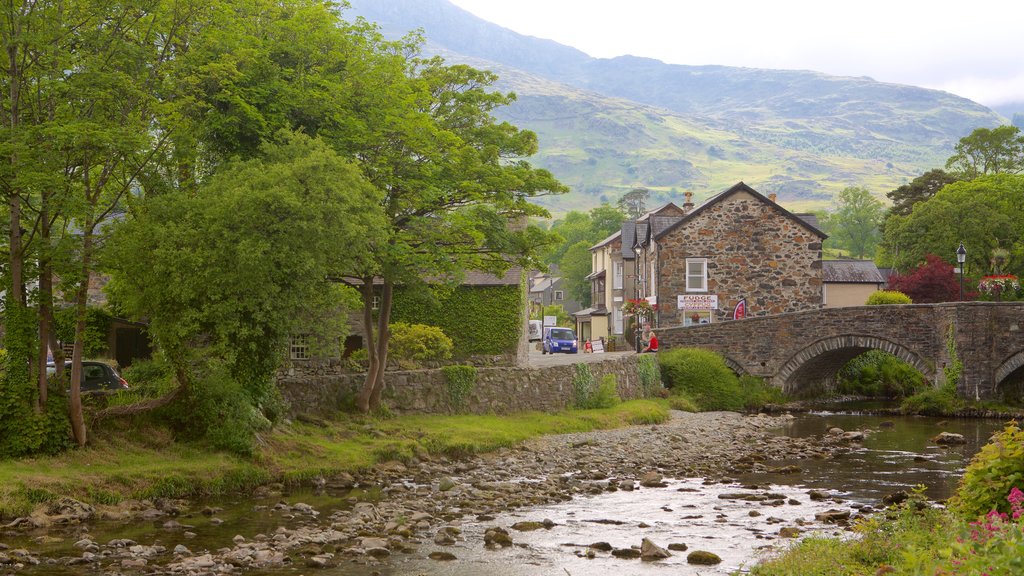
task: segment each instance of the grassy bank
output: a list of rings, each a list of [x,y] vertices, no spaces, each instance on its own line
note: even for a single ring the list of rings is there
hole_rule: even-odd
[[[309,423],[298,422],[279,427],[262,438],[256,456],[244,458],[210,450],[198,445],[175,442],[169,430],[145,421],[123,422],[99,431],[88,447],[51,457],[27,458],[0,462],[0,519],[26,515],[35,505],[66,495],[89,503],[114,504],[124,499],[159,497],[186,498],[237,492],[271,482],[295,483],[315,477],[364,470],[379,462],[430,456],[465,456],[516,444],[535,436],[663,422],[669,417],[666,402],[637,400],[605,409],[570,411],[554,414],[530,413],[508,416],[412,416],[381,418],[343,416],[336,420]]]

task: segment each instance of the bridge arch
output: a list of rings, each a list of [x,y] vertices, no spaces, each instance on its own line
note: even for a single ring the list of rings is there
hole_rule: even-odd
[[[843,335],[820,339],[806,346],[789,358],[778,371],[772,381],[787,393],[794,393],[806,387],[826,389],[835,386],[837,373],[842,366],[860,354],[873,349],[885,351],[906,362],[925,375],[927,379],[932,380],[934,376],[932,367],[913,351],[898,343],[888,339],[870,335]]]
[[[1021,350],[1005,359],[996,369],[994,375],[994,383],[997,391],[1001,392],[1005,399],[1007,395],[1019,397],[1024,396],[1024,350]]]
[[[729,357],[723,354],[721,354],[723,359],[728,368],[729,368],[738,376],[744,376],[750,374],[750,373],[743,365]]]

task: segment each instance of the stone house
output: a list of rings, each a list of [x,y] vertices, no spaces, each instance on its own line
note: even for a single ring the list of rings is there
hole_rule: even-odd
[[[886,280],[873,261],[867,260],[824,260],[823,265],[823,303],[826,308],[831,308],[864,305],[872,293],[883,288],[886,284]]]
[[[822,242],[827,236],[818,229],[813,216],[793,214],[776,203],[774,195],[767,197],[741,182],[694,208],[689,191],[682,207],[669,204],[624,225],[618,237],[621,247],[620,254],[627,268],[631,263],[634,273],[633,286],[623,291],[622,299],[643,298],[656,307],[652,325],[656,327],[673,327],[732,320],[741,301],[743,316],[757,316],[821,308],[823,295]],[[630,326],[627,317],[622,336],[630,341],[637,326]],[[595,256],[594,276],[602,272]]]
[[[580,310],[582,306],[571,297],[564,284],[564,279],[557,274],[557,270],[551,270],[547,273],[534,272],[528,281],[528,297],[531,314],[540,310],[545,306],[560,305],[567,313],[572,314]]]

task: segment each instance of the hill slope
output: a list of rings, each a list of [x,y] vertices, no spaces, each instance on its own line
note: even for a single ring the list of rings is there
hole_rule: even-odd
[[[447,60],[492,69],[502,77],[501,88],[515,90],[520,100],[497,115],[538,133],[541,149],[531,162],[549,169],[574,190],[569,195],[549,200],[553,211],[594,206],[604,199],[612,201],[633,187],[645,186],[671,199],[690,189],[701,199],[742,180],[764,192],[776,192],[788,207],[804,209],[826,206],[834,193],[850,185],[865,186],[880,195],[931,168],[942,166],[958,139],[980,126],[998,126],[1001,116],[974,102],[940,91],[877,82],[868,78],[836,77],[809,71],[784,71],[714,66],[680,66],[632,56],[599,60],[556,42],[524,36],[484,21],[442,0],[352,0],[351,16],[360,15],[378,23],[385,33],[396,36],[417,28],[425,30],[429,52],[442,54]]]

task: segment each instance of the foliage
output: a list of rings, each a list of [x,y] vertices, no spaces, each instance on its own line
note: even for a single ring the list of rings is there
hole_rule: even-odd
[[[839,380],[837,391],[843,394],[851,394],[874,397],[901,398],[913,395],[927,387],[927,382],[922,374],[910,365],[887,352],[880,350],[871,350],[858,356],[844,365],[838,373]]]
[[[666,399],[671,409],[694,413],[700,411],[700,409],[696,403],[688,396],[682,393],[674,393]]]
[[[555,325],[562,327],[573,327],[574,323],[571,316],[565,310],[563,306],[559,304],[552,304],[543,307],[539,314],[535,314],[535,320],[543,320],[543,316],[553,316],[556,318]]]
[[[519,285],[502,286],[459,286],[450,291],[440,290],[426,290],[403,287],[396,288],[393,320],[404,322],[425,324],[438,327],[451,338],[454,346],[453,357],[465,358],[477,355],[491,355],[508,354],[517,348],[522,332],[523,296]]]
[[[966,470],[955,495],[949,502],[950,509],[968,520],[973,520],[982,516],[993,510],[1004,513],[1009,512],[1011,507],[1006,498],[1012,489],[1024,486],[1024,432],[1016,422],[1012,422],[999,432],[975,455]]]
[[[653,317],[654,306],[646,299],[638,298],[640,299],[629,299],[623,304],[622,309],[623,314],[639,315],[649,319]]]
[[[989,271],[991,252],[997,248],[1007,249],[1013,257],[1004,272],[1021,276],[1024,251],[1024,219],[1020,219],[1020,199],[1024,194],[1024,175],[999,174],[951,184],[944,187],[930,199],[915,206],[911,214],[906,217],[892,216],[887,223],[883,243],[886,262],[898,270],[907,270],[919,266],[929,254],[944,254],[951,260],[961,240],[967,251],[965,269],[965,276]]]
[[[571,297],[585,307],[591,305],[591,282],[585,278],[592,272],[592,260],[590,248],[621,229],[621,225],[625,218],[624,211],[619,207],[602,204],[586,213],[571,211],[552,224],[551,231],[559,236],[560,242],[545,258],[548,263],[557,264],[567,290]]]
[[[880,238],[879,228],[883,218],[885,209],[881,201],[873,197],[866,188],[856,187],[848,187],[835,196],[836,208],[828,220],[834,235],[829,240],[834,246],[848,251],[855,258],[873,257]]]
[[[647,211],[646,206],[647,201],[650,195],[650,191],[647,188],[639,187],[626,192],[619,200],[617,204],[619,210],[632,219],[637,219]]]
[[[129,383],[131,392],[140,392],[142,396],[155,398],[173,389],[172,367],[162,358],[158,357],[153,359],[143,360],[135,360],[132,364],[121,371],[122,377]]]
[[[925,263],[909,271],[905,275],[895,273],[890,276],[888,283],[889,289],[904,293],[915,303],[936,303],[958,301],[960,286],[952,265],[934,254],[927,254]]]
[[[978,290],[985,294],[992,295],[1012,294],[1020,289],[1020,284],[1016,275],[1009,274],[1003,275],[995,275],[985,276],[980,279],[978,283]]]
[[[637,361],[637,368],[640,385],[645,397],[651,397],[658,391],[663,390],[659,363],[655,355],[640,355]]]
[[[911,298],[904,293],[896,290],[878,290],[869,295],[865,305],[887,305],[908,304],[912,303]]]
[[[566,248],[559,262],[559,269],[563,279],[563,283],[570,298],[584,307],[589,307],[592,302],[592,288],[591,281],[585,278],[593,271],[592,256],[590,249],[592,242],[584,239]]]
[[[890,214],[901,216],[908,216],[916,204],[927,200],[932,197],[942,188],[957,181],[957,177],[940,169],[933,169],[916,178],[908,184],[902,185],[886,194],[892,202]]]
[[[84,357],[96,357],[107,352],[108,348],[107,338],[112,317],[109,313],[102,309],[94,307],[88,307],[86,311],[86,330],[84,336],[84,344],[83,353]],[[57,311],[54,315],[56,336],[59,341],[63,343],[75,342],[75,331],[76,313],[75,309],[69,307]]]
[[[783,404],[788,401],[786,394],[779,388],[765,383],[763,379],[758,377],[747,375],[742,375],[738,380],[741,396],[743,401],[743,405],[746,410],[756,410],[769,405],[778,405]]]
[[[445,376],[446,380],[446,389],[450,408],[455,412],[460,412],[465,409],[467,403],[470,395],[475,387],[477,375],[477,371],[475,367],[466,365],[448,365],[441,368],[442,372]]]
[[[954,324],[950,323],[947,327],[946,332],[946,348],[950,361],[943,369],[943,373],[945,381],[941,389],[951,396],[956,397],[959,383],[963,368],[962,360],[959,357],[956,342],[956,332]]]
[[[409,324],[402,322],[391,323],[389,328],[391,332],[391,350],[396,360],[400,362],[409,362],[416,363],[426,361],[437,361],[452,358],[453,342],[440,328],[421,324]]]
[[[725,363],[721,356],[708,350],[692,348],[677,348],[659,353],[659,361],[662,378],[665,384],[673,393],[682,392],[693,400],[702,411],[725,410],[739,411],[745,408],[744,401],[738,378]]]
[[[945,416],[954,413],[964,405],[955,395],[950,394],[948,390],[931,388],[904,399],[899,406],[902,413],[930,416]]]
[[[946,169],[964,180],[972,180],[982,176],[1002,173],[1015,174],[1024,171],[1024,136],[1016,126],[1006,125],[995,128],[977,128],[969,135],[962,138],[955,147],[955,154],[946,161]]]
[[[574,399],[573,405],[579,408],[583,408],[587,406],[591,403],[594,392],[596,382],[589,364],[585,363],[578,363],[574,365],[574,372],[572,380]]]
[[[602,378],[600,383],[590,396],[589,400],[586,405],[576,407],[587,409],[600,409],[611,408],[622,402],[617,390],[617,382],[615,374],[605,374]]]

